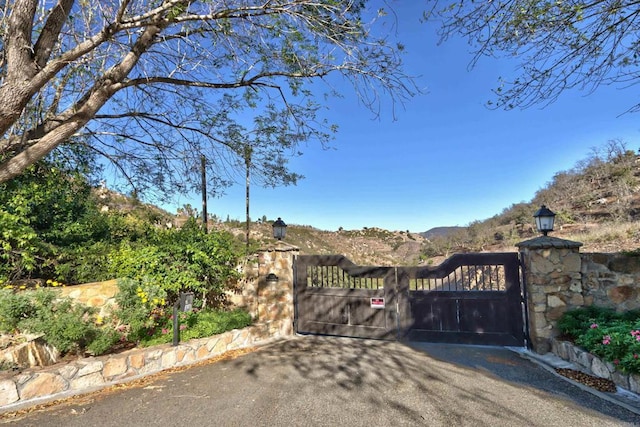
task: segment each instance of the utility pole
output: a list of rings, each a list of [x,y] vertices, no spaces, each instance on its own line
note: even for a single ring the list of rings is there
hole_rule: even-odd
[[[203,230],[205,234],[208,232],[208,222],[207,203],[207,199],[206,192],[207,194],[206,185],[206,159],[204,155],[205,154],[201,154],[201,168],[202,190],[202,210]]]
[[[247,255],[249,251],[250,227],[250,172],[252,157],[252,148],[248,143],[244,148],[244,157],[246,170],[245,181],[246,189],[245,187],[246,209],[246,249]]]

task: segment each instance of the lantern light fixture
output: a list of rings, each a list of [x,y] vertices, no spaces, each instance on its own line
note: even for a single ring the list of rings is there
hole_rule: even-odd
[[[278,219],[272,224],[273,230],[273,237],[278,240],[283,240],[286,234],[286,230],[287,226],[284,222],[279,216]]]
[[[537,230],[545,236],[554,229],[554,223],[556,214],[549,209],[543,204],[540,209],[533,215],[535,219],[536,223]]]

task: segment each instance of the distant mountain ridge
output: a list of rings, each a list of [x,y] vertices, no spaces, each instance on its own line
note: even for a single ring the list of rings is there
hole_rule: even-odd
[[[584,243],[582,250],[590,252],[638,251],[640,246],[640,156],[618,143],[607,144],[604,154],[595,154],[567,171],[558,172],[551,181],[539,190],[531,201],[513,204],[491,218],[475,221],[466,226],[439,226],[418,234],[404,231],[390,231],[375,227],[366,227],[360,230],[325,231],[306,225],[289,224],[285,241],[299,248],[301,254],[342,254],[360,265],[436,265],[452,254],[458,252],[492,252],[516,251],[516,243],[537,236],[532,215],[544,203],[557,214],[555,231],[550,235]],[[271,220],[264,219],[251,224],[251,245],[258,247],[273,244]],[[246,225],[241,221],[213,219],[208,223],[211,229],[230,231],[240,241],[244,241]],[[123,198],[115,197],[110,205],[114,210],[125,211],[131,210]],[[167,221],[163,211],[151,211],[145,217],[163,225]],[[174,225],[179,226],[179,221],[195,214],[184,210],[180,215],[174,215]],[[133,200],[132,206],[143,211],[145,206]]]
[[[446,237],[454,233],[462,231],[466,229],[466,227],[456,226],[443,226],[439,227],[435,227],[425,232],[419,233],[423,238],[430,239],[441,237]]]

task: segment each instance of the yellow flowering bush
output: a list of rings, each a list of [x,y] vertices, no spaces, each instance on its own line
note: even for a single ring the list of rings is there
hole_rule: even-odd
[[[122,279],[117,282],[119,290],[116,296],[117,307],[113,313],[117,330],[122,334],[120,338],[124,341],[138,342],[147,337],[152,335],[158,327],[158,322],[162,315],[167,304],[167,293],[162,287],[147,279],[140,280]]]

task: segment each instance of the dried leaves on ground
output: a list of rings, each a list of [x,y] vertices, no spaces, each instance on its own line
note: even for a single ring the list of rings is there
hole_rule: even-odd
[[[557,368],[556,371],[561,375],[578,382],[593,388],[599,391],[604,392],[609,392],[616,393],[616,386],[614,382],[610,380],[594,376],[578,371],[570,369],[564,368]]]

